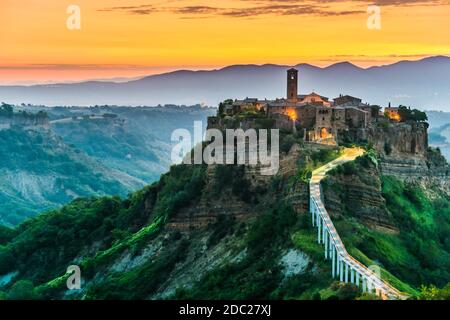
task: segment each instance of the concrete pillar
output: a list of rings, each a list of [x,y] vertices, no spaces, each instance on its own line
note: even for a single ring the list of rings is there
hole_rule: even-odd
[[[356,272],[356,284],[359,288],[360,284],[360,276],[359,272]]]
[[[322,222],[320,218],[318,217],[320,216],[317,216],[317,220],[318,232],[318,242],[320,245],[321,241],[321,224]]]
[[[329,252],[334,249],[333,240],[331,238],[331,232],[328,233],[328,234]]]
[[[364,294],[367,290],[367,284],[366,277],[363,276],[362,279],[362,290]]]
[[[350,271],[350,281],[353,285],[355,282],[355,271],[352,267]]]
[[[369,293],[373,293],[373,285],[371,280],[369,279],[367,279],[367,290]]]
[[[339,275],[340,270],[339,270],[340,268],[341,258],[340,258],[336,247],[336,275]]]
[[[328,259],[328,231],[327,233],[325,226],[324,228],[324,235],[325,251],[325,260]]]
[[[345,263],[345,283],[348,283],[349,277],[348,278],[349,274],[349,267],[347,263]]]
[[[319,210],[319,206],[317,203],[316,208],[316,221],[319,221],[321,219],[320,216]]]
[[[325,245],[325,250],[326,248],[326,244],[325,240],[326,232],[325,220],[323,218],[322,220],[322,241]]]
[[[332,262],[332,277],[335,278],[336,274],[336,264],[335,259],[336,261],[336,255],[335,248],[332,248],[332,253],[331,251],[332,257],[331,256]]]
[[[313,228],[315,225],[315,206],[313,198],[311,196],[311,209],[312,223]]]
[[[343,282],[344,280],[344,263],[341,259],[340,264],[340,282]]]

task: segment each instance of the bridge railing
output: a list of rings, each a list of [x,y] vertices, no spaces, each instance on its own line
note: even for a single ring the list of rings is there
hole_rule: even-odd
[[[312,223],[318,230],[318,243],[325,244],[325,259],[332,259],[332,276],[335,277],[339,276],[340,282],[351,282],[362,288],[363,291],[374,292],[384,299],[405,299],[407,296],[403,294],[388,283],[381,279],[381,275],[378,275],[363,264],[351,256],[347,251],[323,203],[320,182],[321,178],[326,175],[321,172],[318,177],[312,177],[310,184],[310,211],[312,215]],[[333,167],[328,164],[325,169]]]

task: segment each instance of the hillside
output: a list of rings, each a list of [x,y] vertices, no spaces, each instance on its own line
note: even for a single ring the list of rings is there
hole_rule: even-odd
[[[175,129],[184,128],[193,131],[194,120],[206,123],[206,118],[216,110],[211,109],[192,107],[181,108],[177,107],[161,107],[157,108],[145,107],[141,108],[113,107],[103,106],[105,107],[73,108],[54,111],[49,108],[45,109],[56,119],[51,122],[51,128],[68,144],[81,150],[94,159],[115,170],[121,171],[140,180],[142,187],[157,180],[161,174],[167,171],[171,163],[170,155],[172,146],[171,135]]]
[[[192,129],[194,121],[204,121],[213,110],[195,107],[189,108],[168,107],[154,108],[99,107],[85,108],[54,108],[31,106],[12,106],[4,104],[0,107],[0,138],[2,142],[0,148],[0,224],[15,225],[21,222],[27,217],[58,207],[80,197],[111,195],[126,196],[128,192],[135,191],[159,179],[160,175],[170,168],[171,132],[178,128]]]
[[[44,211],[67,203],[78,197],[95,196],[114,194],[125,196],[128,191],[139,187],[140,183],[134,178],[119,172],[113,171],[65,144],[61,138],[46,130],[24,130],[20,126],[6,130],[0,130],[0,182],[0,224],[13,225],[28,217]]]
[[[116,198],[102,198],[76,201],[62,208],[27,221],[15,229],[1,228],[0,233],[0,271],[1,295],[5,298],[104,299],[366,299],[376,297],[363,295],[353,286],[339,284],[332,279],[330,265],[323,260],[323,250],[316,240],[317,233],[311,227],[308,205],[308,172],[339,156],[339,149],[301,142],[297,136],[283,134],[280,173],[275,177],[260,176],[255,168],[238,166],[175,166],[157,182],[123,200]],[[378,262],[393,285],[412,296],[418,295],[421,284],[432,284],[442,287],[448,282],[448,237],[450,210],[448,194],[430,191],[419,184],[413,184],[382,173],[373,152],[333,173],[325,188],[341,188],[343,208],[336,210],[336,222],[346,245],[365,263]],[[67,291],[65,271],[70,264],[80,265],[82,272],[82,290]],[[352,192],[344,192],[348,175],[358,175],[360,183],[350,185]],[[360,201],[354,205],[355,197]]]
[[[183,70],[159,75],[155,75],[123,83],[92,81],[73,84],[61,84],[26,86],[0,86],[0,95],[4,101],[12,103],[30,103],[54,106],[70,103],[76,105],[88,105],[119,104],[136,106],[143,105],[152,105],[170,103],[184,105],[203,103],[213,106],[231,97],[241,98],[254,97],[272,99],[285,96],[285,71],[290,67],[281,65],[237,65],[209,71],[187,71]],[[424,106],[433,109],[450,111],[448,100],[450,77],[450,57],[438,56],[415,61],[402,61],[394,64],[364,69],[348,63],[339,63],[323,68],[305,64],[295,66],[300,72],[300,93],[318,92],[334,98],[342,93],[365,98],[367,102],[384,106],[390,102],[394,105],[406,105],[420,108]]]

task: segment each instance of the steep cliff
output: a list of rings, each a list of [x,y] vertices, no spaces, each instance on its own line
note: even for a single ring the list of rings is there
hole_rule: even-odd
[[[323,260],[323,248],[319,245],[308,214],[308,178],[312,170],[339,156],[339,149],[303,142],[295,135],[282,135],[280,170],[274,177],[261,176],[257,168],[244,166],[223,166],[185,165],[175,166],[156,183],[124,199],[108,198],[78,200],[61,209],[30,220],[13,230],[0,230],[0,274],[5,280],[0,287],[0,296],[9,297],[25,280],[35,298],[70,299],[354,299],[363,297],[353,286],[340,285],[331,278],[331,266]],[[383,276],[399,289],[415,295],[421,284],[443,285],[448,278],[449,262],[448,232],[450,224],[450,201],[442,193],[430,199],[420,186],[411,186],[396,179],[383,177],[375,151],[367,156],[334,171],[324,185],[326,202],[338,230],[349,252],[365,264],[380,266]],[[78,264],[82,271],[82,289],[73,291],[66,290],[66,266]]]
[[[351,163],[334,170],[322,184],[327,208],[333,218],[342,219],[348,216],[358,219],[375,228],[397,231],[391,215],[387,209],[385,200],[381,194],[382,186],[379,169],[374,164],[369,161],[358,159],[356,164]]]

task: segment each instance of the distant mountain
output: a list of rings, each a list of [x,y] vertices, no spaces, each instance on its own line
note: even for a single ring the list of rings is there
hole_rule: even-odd
[[[450,124],[450,112],[434,111],[426,111],[428,117],[428,121],[431,129],[437,128]]]
[[[269,64],[260,66],[256,65],[238,65],[210,71],[177,71],[143,78],[122,83],[93,81],[71,84],[62,84],[27,86],[0,86],[0,99],[11,103],[29,103],[49,105],[101,105],[105,104],[120,105],[152,105],[172,103],[189,105],[203,103],[213,106],[228,98],[243,98],[247,97],[272,98],[285,96],[286,66]],[[438,56],[415,61],[402,61],[394,64],[363,69],[347,62],[339,63],[323,68],[301,63],[296,66],[300,71],[300,93],[315,91],[332,98],[342,93],[361,97],[364,101],[385,106],[390,102],[394,105],[403,104],[423,109],[450,110],[450,57]]]
[[[430,123],[429,140],[431,146],[440,148],[442,154],[446,157],[447,161],[450,162],[450,112],[434,111],[427,111],[428,121],[429,125]]]

